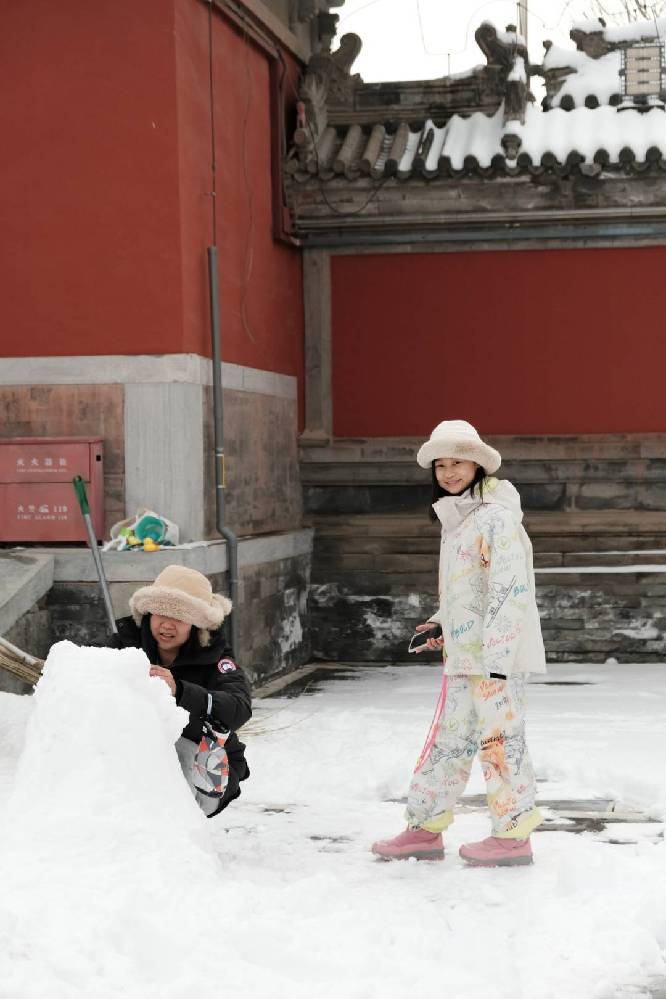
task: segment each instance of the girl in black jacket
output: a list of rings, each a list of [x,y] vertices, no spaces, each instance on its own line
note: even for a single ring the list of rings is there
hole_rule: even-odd
[[[145,652],[151,664],[150,674],[164,680],[178,704],[190,713],[189,721],[175,745],[185,776],[200,806],[208,817],[219,814],[229,803],[240,795],[239,783],[250,775],[242,744],[235,732],[251,718],[251,689],[248,679],[232,657],[220,629],[223,619],[231,609],[231,603],[224,597],[213,594],[211,584],[203,574],[187,567],[172,565],[163,570],[152,584],[135,591],[129,602],[132,616],[118,620],[118,634],[113,636],[108,645],[115,648],[138,647]],[[222,797],[205,794],[194,785],[194,764],[202,737],[209,726],[220,733],[228,733],[224,746],[228,760],[228,781]]]

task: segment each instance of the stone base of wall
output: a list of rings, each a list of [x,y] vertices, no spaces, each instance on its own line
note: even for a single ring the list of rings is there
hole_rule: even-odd
[[[250,567],[241,572],[242,603],[243,612],[240,621],[241,661],[248,666],[253,680],[258,681],[296,668],[311,660],[310,630],[307,618],[307,597],[310,581],[311,558],[310,553]]]
[[[125,516],[125,474],[123,432],[124,389],[122,385],[106,384],[82,385],[43,385],[31,383],[24,385],[0,385],[0,435],[4,437],[56,437],[101,436],[104,443],[104,511],[105,531],[109,531],[111,525]]]
[[[0,436],[100,436],[104,444],[105,538],[113,524],[147,506],[179,524],[181,542],[216,537],[212,362],[193,353],[153,356],[137,355],[17,358],[5,359],[0,374]],[[226,473],[226,524],[238,535],[270,534],[300,529],[302,500],[297,451],[298,405],[296,377],[223,362],[222,369]]]
[[[537,595],[548,659],[553,662],[600,662],[612,657],[624,662],[664,661],[666,657],[666,514],[645,511],[628,514],[529,514],[527,525],[535,548]],[[427,619],[437,609],[437,559],[440,539],[438,528],[422,515],[329,516],[317,518],[309,606],[313,659],[348,662],[413,662],[406,650],[415,625]]]
[[[490,438],[504,458],[500,474],[514,482],[521,493],[527,528],[534,543],[539,601],[548,656],[551,661],[661,661],[666,655],[665,574],[649,563],[666,563],[666,434]],[[305,508],[315,529],[312,584],[309,603],[314,657],[328,661],[365,662],[413,662],[406,650],[415,624],[426,619],[437,606],[436,584],[439,529],[426,517],[431,499],[430,472],[419,468],[414,458],[421,439],[386,438],[382,439],[335,439],[299,449]]]
[[[613,659],[625,663],[665,662],[666,658],[666,573],[639,573],[631,574],[568,574],[556,583],[545,574],[537,573],[537,596],[548,662],[598,663]],[[410,591],[406,585],[403,592],[388,580],[384,592],[379,594],[360,594],[357,587],[339,583],[314,585],[310,590],[309,619],[312,632],[312,657],[327,662],[396,663],[436,661],[436,652],[412,656],[406,651],[415,626],[428,618],[438,604],[435,591]]]

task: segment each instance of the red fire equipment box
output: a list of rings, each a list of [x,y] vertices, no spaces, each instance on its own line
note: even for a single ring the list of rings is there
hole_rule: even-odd
[[[60,438],[0,438],[0,542],[70,542],[87,540],[86,528],[72,483],[73,476],[80,475],[85,482],[93,525],[98,539],[103,538],[104,518],[103,460],[102,438]]]

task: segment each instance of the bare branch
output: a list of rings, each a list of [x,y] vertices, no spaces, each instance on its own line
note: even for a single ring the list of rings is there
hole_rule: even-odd
[[[601,18],[608,24],[620,25],[641,20],[650,20],[666,13],[666,0],[590,0],[590,5],[584,12],[584,16],[590,18]]]

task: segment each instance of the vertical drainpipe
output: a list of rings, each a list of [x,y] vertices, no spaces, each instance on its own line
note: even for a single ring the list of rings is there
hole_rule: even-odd
[[[224,447],[223,406],[223,395],[221,371],[219,288],[217,245],[208,246],[208,265],[212,346],[215,468],[216,498],[216,525],[218,532],[226,539],[229,579],[229,587],[233,608],[230,619],[230,638],[233,655],[238,655],[239,648],[238,561],[238,542],[235,533],[225,525],[225,499],[226,477]]]
[[[235,533],[225,525],[225,499],[226,477],[224,447],[223,402],[220,321],[220,307],[216,212],[216,146],[212,0],[208,0],[210,117],[211,135],[211,206],[212,244],[207,248],[211,334],[212,342],[214,432],[216,499],[216,526],[219,533],[226,541],[230,596],[233,606],[230,618],[230,642],[233,656],[239,656],[239,609],[238,542]]]

